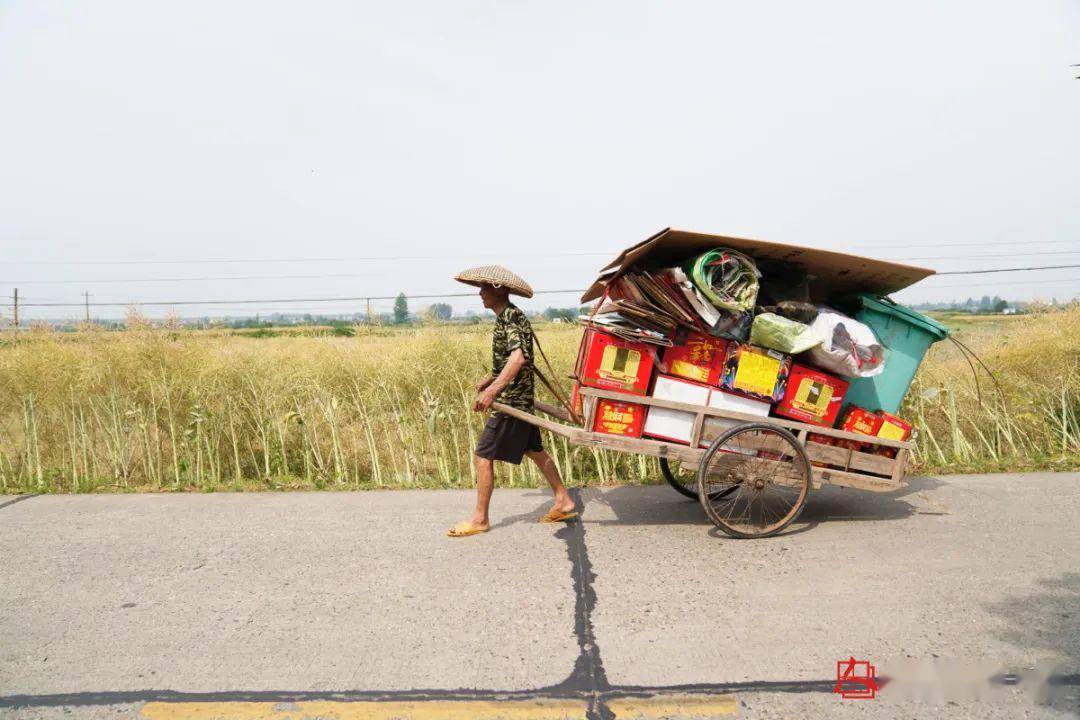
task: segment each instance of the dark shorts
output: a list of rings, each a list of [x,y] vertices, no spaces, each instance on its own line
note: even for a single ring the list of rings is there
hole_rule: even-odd
[[[491,460],[505,461],[516,465],[521,463],[525,451],[537,452],[543,449],[539,428],[524,421],[495,412],[488,419],[479,440],[475,453],[479,457]]]

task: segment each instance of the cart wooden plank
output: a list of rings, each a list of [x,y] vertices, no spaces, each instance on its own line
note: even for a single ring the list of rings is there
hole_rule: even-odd
[[[896,457],[892,477],[895,482],[903,482],[903,478],[907,470],[907,466],[910,460],[911,455],[909,449],[901,449]]]
[[[804,447],[811,462],[817,462],[839,466],[845,470],[856,470],[873,473],[888,478],[892,478],[896,461],[887,457],[809,441],[804,443]],[[750,437],[739,440],[745,447],[758,450],[775,450],[776,446],[768,441]],[[701,445],[706,446],[723,432],[721,428],[702,436]]]
[[[521,420],[564,437],[571,438],[573,434],[580,431],[578,428],[541,417],[523,410],[502,404],[497,402],[492,404],[492,409],[507,415]]]
[[[804,440],[809,433],[828,429],[806,426],[797,430],[811,461],[845,466],[846,470],[816,466],[812,466],[811,483],[815,489],[826,483],[874,492],[891,492],[906,486],[903,476],[910,453],[911,443],[884,441],[882,445],[901,446],[895,459]],[[543,418],[528,412],[499,403],[493,403],[492,408],[568,439],[572,443],[583,446],[669,459],[696,466],[700,464],[706,450],[675,443],[644,438],[630,438],[594,432]],[[720,413],[714,408],[658,400],[647,397],[629,396],[634,402],[696,413],[700,421],[705,415],[738,421],[779,424],[776,419],[732,413]],[[588,395],[585,405],[594,405],[597,397],[619,400],[626,398],[626,394],[582,388],[582,393]],[[862,442],[885,440],[840,431],[832,431]],[[805,425],[801,423],[785,423],[789,425]],[[776,449],[769,446],[755,449]]]
[[[906,486],[904,481],[895,481],[890,478],[880,477],[825,468],[813,467],[813,475],[822,482],[874,492],[891,492]]]
[[[568,411],[564,408],[550,405],[541,401],[534,401],[534,407],[535,409],[548,415],[559,419],[565,422],[575,422]]]
[[[679,444],[641,438],[628,438],[615,436],[602,433],[589,432],[581,430],[570,439],[578,444],[582,445],[622,451],[645,455],[660,458],[673,459],[694,464],[700,463],[701,458],[706,450],[692,448]]]
[[[809,441],[804,446],[812,462],[821,462],[831,465],[838,465],[844,468],[868,472],[894,479],[894,470],[897,461],[892,458]],[[907,452],[905,449],[899,452]]]
[[[585,409],[585,416],[582,428],[589,431],[595,427],[595,416],[597,411],[598,399],[593,397],[584,396],[582,401]]]

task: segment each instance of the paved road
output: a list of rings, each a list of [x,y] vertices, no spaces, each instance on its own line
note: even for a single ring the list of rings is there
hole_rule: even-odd
[[[493,532],[462,541],[441,533],[471,505],[471,493],[456,491],[332,493],[0,497],[0,716],[14,718],[336,717],[340,718],[815,717],[1080,717],[1080,473],[916,478],[904,492],[882,496],[828,487],[814,494],[798,523],[777,539],[737,542],[713,531],[697,506],[664,487],[583,489],[584,521],[557,527],[535,524],[548,501],[539,491],[497,490]],[[873,700],[844,699],[833,693],[838,659],[871,661],[887,682]]]

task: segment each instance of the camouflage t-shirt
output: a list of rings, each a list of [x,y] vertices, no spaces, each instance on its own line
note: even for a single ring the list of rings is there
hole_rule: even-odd
[[[496,318],[492,341],[492,377],[496,378],[501,373],[514,349],[522,348],[526,363],[512,381],[499,394],[497,401],[515,408],[532,411],[534,398],[533,347],[533,331],[530,323],[523,311],[509,303]]]

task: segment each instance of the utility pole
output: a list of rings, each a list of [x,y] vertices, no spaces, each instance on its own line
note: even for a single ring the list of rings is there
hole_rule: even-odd
[[[13,325],[13,333],[16,339],[17,339],[19,327],[19,304],[18,289],[14,288],[14,302]]]
[[[371,298],[366,298],[366,304],[367,324],[373,324],[372,319],[372,313]]]
[[[88,324],[90,323],[89,305],[89,297],[88,292],[84,291],[85,322]]]

